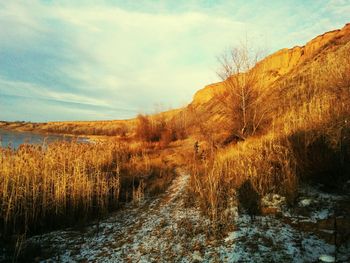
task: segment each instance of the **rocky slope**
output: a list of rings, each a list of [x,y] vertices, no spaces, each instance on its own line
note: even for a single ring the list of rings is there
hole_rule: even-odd
[[[296,71],[300,70],[299,66],[312,60],[317,56],[322,56],[326,53],[334,51],[338,47],[343,45],[350,41],[350,22],[341,29],[330,31],[316,37],[303,46],[297,46],[290,49],[286,48],[278,51],[268,56],[258,63],[253,70],[264,71],[268,72],[269,75],[267,79],[269,85],[276,81],[281,77],[292,71]],[[222,82],[218,82],[207,86],[197,92],[196,93],[191,104],[197,106],[206,103],[215,96],[217,90],[224,89],[224,86]]]

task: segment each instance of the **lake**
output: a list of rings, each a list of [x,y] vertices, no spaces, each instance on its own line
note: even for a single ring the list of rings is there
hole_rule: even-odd
[[[87,138],[80,137],[76,137],[60,135],[52,135],[40,134],[29,132],[24,132],[8,130],[0,129],[0,147],[9,147],[16,149],[22,144],[24,143],[31,144],[40,144],[53,142],[58,141],[71,141],[76,139],[79,142],[88,142]]]

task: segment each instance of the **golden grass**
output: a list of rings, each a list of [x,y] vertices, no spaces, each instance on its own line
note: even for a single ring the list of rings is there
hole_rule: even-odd
[[[98,216],[118,207],[120,201],[131,201],[125,199],[125,194],[141,200],[148,186],[153,187],[154,182],[147,182],[150,176],[157,177],[161,169],[170,173],[162,176],[165,181],[157,187],[161,188],[171,180],[170,170],[160,166],[164,165],[159,158],[153,159],[139,144],[125,145],[112,140],[101,143],[58,142],[43,146],[22,145],[19,149],[0,148],[0,219],[2,238],[15,233],[26,233],[30,234],[43,231],[61,226],[83,222],[89,218]],[[129,177],[132,182],[131,184],[125,183]]]
[[[257,192],[262,195],[272,192],[282,194],[293,198],[298,181],[296,174],[296,168],[293,156],[289,149],[274,139],[270,135],[263,138],[253,138],[237,144],[236,146],[218,151],[213,157],[201,162],[194,163],[192,170],[191,187],[192,191],[198,196],[202,207],[214,222],[224,220],[222,211],[228,206],[228,202],[237,195],[237,190],[248,180]]]
[[[294,71],[280,79],[271,87],[264,103],[270,107],[270,123],[258,135],[232,145],[225,149],[213,149],[206,159],[193,161],[191,167],[192,174],[190,192],[200,204],[206,214],[210,216],[215,226],[225,221],[227,216],[224,212],[229,206],[233,199],[238,200],[237,196],[247,184],[251,185],[254,193],[250,198],[259,198],[268,193],[279,193],[286,196],[289,202],[293,203],[300,182],[312,182],[321,183],[330,188],[341,188],[343,181],[350,179],[350,106],[350,44],[348,44],[327,55],[319,56],[314,60],[304,64],[299,71]],[[217,124],[212,124],[215,130],[220,130]]]

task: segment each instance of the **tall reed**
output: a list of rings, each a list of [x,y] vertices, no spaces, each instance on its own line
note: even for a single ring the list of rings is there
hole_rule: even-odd
[[[0,148],[0,231],[2,237],[17,233],[32,233],[39,232],[60,226],[74,224],[92,217],[98,216],[118,207],[121,193],[122,180],[123,176],[142,176],[146,178],[153,173],[153,166],[147,154],[137,145],[133,147],[112,140],[102,143],[55,142],[46,146],[34,145],[23,145],[15,150],[8,148]],[[124,193],[129,190],[123,189]]]

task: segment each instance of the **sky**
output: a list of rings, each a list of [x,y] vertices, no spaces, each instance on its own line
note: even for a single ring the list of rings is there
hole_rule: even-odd
[[[140,113],[153,113],[157,111],[180,107],[190,103],[194,93],[206,85],[218,81],[216,74],[218,67],[217,57],[226,49],[236,45],[247,37],[250,43],[271,53],[283,48],[304,44],[316,36],[330,30],[340,28],[350,21],[350,0],[253,0],[211,1],[207,0],[149,1],[142,0],[128,1],[43,1],[13,1],[0,1],[0,120],[14,121],[19,120],[39,122],[65,120],[102,120],[131,118]]]

